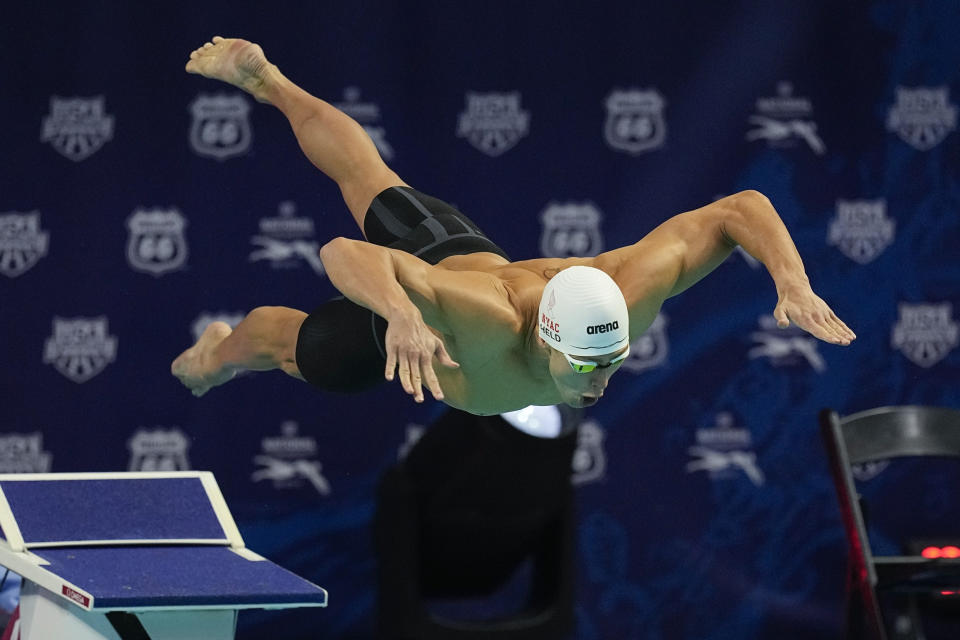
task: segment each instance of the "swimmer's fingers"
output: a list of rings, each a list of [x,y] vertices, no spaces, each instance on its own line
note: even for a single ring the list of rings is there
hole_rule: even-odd
[[[420,389],[420,374],[418,361],[414,358],[402,355],[398,355],[395,359],[397,363],[396,370],[402,387],[406,393],[413,396],[417,399],[418,394],[422,397]],[[393,370],[388,367],[386,376],[387,380],[393,380]]]
[[[432,356],[426,355],[421,360],[421,368],[423,372],[423,380],[426,385],[436,400],[441,401],[445,398],[440,384],[433,367]],[[416,400],[421,401],[422,395]]]
[[[457,363],[450,358],[441,339],[431,333],[423,322],[411,322],[403,317],[388,322],[386,341],[387,361],[385,371],[385,378],[392,381],[397,373],[404,391],[413,397],[416,402],[423,402],[425,385],[437,400],[442,400],[444,395],[434,369],[433,360],[434,356],[444,365],[450,367],[459,367]]]
[[[856,334],[841,320],[830,310],[830,320],[841,334],[843,335],[851,341],[856,339]]]
[[[438,361],[445,366],[453,368],[459,367],[459,364],[452,359],[448,353],[442,340],[434,336],[432,339],[433,344],[431,353],[423,353],[420,360],[420,369],[422,372],[422,382],[430,391],[436,400],[441,401],[445,398],[433,365],[433,358],[436,357]],[[418,383],[415,399],[418,403],[423,400],[420,386]],[[421,379],[415,382],[421,382]]]
[[[774,315],[778,322],[778,326],[785,328],[792,323],[803,330],[820,339],[834,344],[847,345],[856,339],[856,335],[840,320],[823,300],[814,294],[810,288],[808,286],[781,293],[781,298],[774,311]]]
[[[423,351],[418,349],[403,349],[397,346],[388,349],[388,356],[385,374],[385,378],[391,382],[398,373],[402,388],[418,402],[423,402],[422,382],[424,378],[422,362],[424,358]],[[429,356],[428,356],[427,369],[432,376],[432,368],[429,364]]]
[[[435,354],[438,362],[444,366],[451,368],[459,368],[459,363],[453,360],[447,351],[443,342],[438,339],[438,345]]]
[[[422,377],[420,372],[419,357],[417,353],[412,353],[408,352],[400,358],[399,370],[402,387],[407,394],[414,396],[414,399],[418,402],[422,400],[421,379]]]
[[[397,354],[395,349],[387,348],[387,359],[385,369],[385,379],[388,381],[393,381],[397,366],[398,361],[397,358]]]
[[[418,353],[411,353],[408,359],[408,380],[409,384],[405,384],[404,388],[407,393],[413,396],[415,401],[419,403],[423,401],[424,397],[423,392],[423,383],[424,377],[422,365],[423,357]],[[432,373],[428,364],[427,368]]]

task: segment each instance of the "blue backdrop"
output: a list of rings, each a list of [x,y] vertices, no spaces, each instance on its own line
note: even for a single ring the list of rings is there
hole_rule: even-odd
[[[950,0],[616,3],[472,2],[235,3],[20,3],[3,8],[0,167],[0,471],[207,469],[215,472],[249,546],[331,590],[328,610],[242,614],[239,637],[365,638],[373,633],[374,567],[369,529],[375,480],[445,407],[431,402],[415,407],[395,384],[358,397],[321,394],[276,372],[247,375],[196,400],[169,373],[170,362],[211,318],[235,322],[253,306],[275,304],[307,309],[334,294],[314,251],[333,236],[360,237],[335,187],[303,158],[283,116],[231,87],[182,72],[189,52],[217,33],[254,39],[291,79],[347,111],[365,126],[392,167],[413,186],[458,205],[515,258],[594,253],[634,241],[666,218],[741,189],[758,189],[773,201],[799,245],[814,287],[860,337],[849,349],[830,346],[772,323],[775,290],[763,267],[738,252],[701,284],[668,303],[600,404],[588,411],[574,465],[580,516],[577,639],[819,638],[840,629],[845,543],[814,417],[825,406],[847,413],[884,404],[919,403],[960,407],[957,304],[960,300],[960,146],[956,132],[960,79],[960,6]],[[901,514],[907,519],[941,517],[956,500],[946,484],[933,484]],[[862,470],[865,484],[896,483],[883,465]]]

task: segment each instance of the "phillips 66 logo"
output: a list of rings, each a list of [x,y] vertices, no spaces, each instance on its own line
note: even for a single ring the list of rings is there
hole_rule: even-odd
[[[540,244],[541,254],[545,257],[595,256],[603,250],[603,243],[599,226],[602,219],[602,212],[592,203],[550,203],[542,213],[541,217],[543,226]]]
[[[127,248],[128,261],[132,268],[158,277],[167,272],[181,268],[185,263],[188,251],[184,235],[185,219],[176,209],[162,210],[158,209],[150,210],[137,209],[126,221],[130,233]]]
[[[627,91],[614,90],[606,99],[607,117],[604,129],[605,138],[609,146],[614,149],[636,155],[663,146],[666,138],[666,124],[662,113],[666,102],[656,89],[643,91],[634,89]]]
[[[193,119],[190,135],[191,146],[198,155],[224,160],[230,157],[244,154],[248,149],[252,140],[252,134],[248,119],[249,105],[241,95],[228,96],[224,95],[211,96],[200,94],[190,106]]]

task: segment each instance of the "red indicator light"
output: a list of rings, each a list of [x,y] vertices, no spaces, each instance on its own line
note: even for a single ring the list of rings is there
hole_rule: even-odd
[[[942,557],[942,553],[940,548],[931,546],[930,547],[926,547],[922,550],[921,555],[926,558],[930,559]]]

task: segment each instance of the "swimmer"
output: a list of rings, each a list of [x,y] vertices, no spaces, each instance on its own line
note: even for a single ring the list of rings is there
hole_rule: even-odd
[[[257,307],[234,329],[221,322],[210,324],[197,342],[174,360],[171,372],[198,397],[233,378],[238,371],[277,369],[328,391],[358,391],[397,377],[405,392],[421,403],[428,389],[435,399],[474,414],[491,415],[534,405],[567,404],[578,408],[596,404],[629,352],[629,345],[650,326],[665,300],[684,291],[714,270],[738,245],[766,266],[779,297],[772,313],[781,328],[793,324],[829,344],[848,345],[857,337],[812,290],[798,251],[774,207],[762,193],[746,190],[668,219],[637,242],[593,257],[513,261],[471,220],[445,202],[414,190],[386,165],[362,127],[338,109],[298,87],[268,61],[259,45],[243,40],[217,37],[191,53],[185,70],[239,87],[261,102],[273,105],[286,117],[305,156],[336,184],[366,241],[336,237],[321,248],[320,257],[331,282],[345,297],[328,301],[310,313],[284,307]]]

